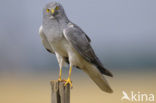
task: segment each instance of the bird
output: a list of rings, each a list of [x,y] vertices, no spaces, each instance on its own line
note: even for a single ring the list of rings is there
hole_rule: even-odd
[[[57,60],[59,65],[59,74],[58,81],[62,81],[62,76],[61,78],[62,72],[62,68],[67,64],[69,64],[69,72],[68,77],[65,81],[64,85],[65,87],[68,83],[72,88],[71,76],[72,68],[75,67],[85,72],[95,83],[101,90],[110,93],[114,92],[113,91],[104,76],[104,75],[108,76],[113,77],[112,73],[103,66],[99,59],[96,55],[91,45],[91,40],[87,35],[80,27],[69,20],[61,3],[52,1],[44,6],[42,15],[43,15],[42,19],[42,23],[39,29],[39,33],[41,37],[44,48],[49,52],[55,55],[56,55]]]

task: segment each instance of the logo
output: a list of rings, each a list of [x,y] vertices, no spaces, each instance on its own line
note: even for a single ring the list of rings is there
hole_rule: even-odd
[[[123,96],[122,96],[121,100],[133,101],[134,103],[134,101],[138,102],[136,101],[141,102],[153,102],[154,100],[154,94],[150,93],[149,94],[138,92],[131,91],[129,94],[124,91],[122,91]]]

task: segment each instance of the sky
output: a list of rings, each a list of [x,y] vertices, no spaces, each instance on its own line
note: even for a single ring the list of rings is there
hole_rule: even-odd
[[[92,42],[91,44],[95,51],[97,55],[100,59],[106,68],[111,68],[112,70],[124,68],[135,68],[139,69],[148,68],[155,69],[156,67],[156,16],[156,0],[93,0],[56,0],[63,5],[66,13],[69,19],[73,22],[81,27],[87,35],[91,38]],[[39,35],[38,30],[42,22],[42,10],[45,5],[53,0],[0,0],[0,71],[12,70],[25,71],[34,71],[43,70],[48,72],[52,67],[58,68],[56,57],[45,50],[41,42],[41,39]]]

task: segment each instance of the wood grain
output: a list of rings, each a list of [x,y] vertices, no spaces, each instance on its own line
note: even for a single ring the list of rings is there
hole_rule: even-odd
[[[66,86],[64,86],[64,82],[62,80],[62,82],[54,80],[50,82],[51,86],[51,103],[70,103],[70,85],[69,84]]]

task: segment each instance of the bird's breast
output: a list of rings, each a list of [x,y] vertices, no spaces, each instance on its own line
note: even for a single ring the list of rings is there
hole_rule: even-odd
[[[61,37],[63,38],[58,41],[52,42],[51,41],[51,45],[55,52],[57,52],[60,56],[64,57],[68,57],[68,53],[69,43],[68,42],[65,38]]]
[[[43,30],[49,42],[56,42],[62,39],[63,33],[62,35],[62,30],[60,25],[56,20],[52,20],[48,21],[46,20],[44,21],[43,22]]]

